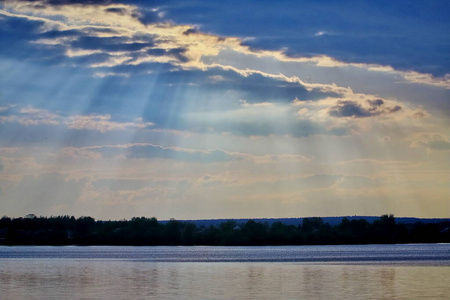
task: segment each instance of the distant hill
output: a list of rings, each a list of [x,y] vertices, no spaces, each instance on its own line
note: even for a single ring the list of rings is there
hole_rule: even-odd
[[[211,226],[218,226],[222,223],[231,220],[235,221],[238,225],[245,224],[249,220],[253,220],[256,222],[266,222],[270,225],[275,222],[279,222],[283,223],[287,225],[293,225],[297,226],[302,223],[304,218],[255,218],[253,219],[250,218],[246,219],[215,219],[193,220],[178,220],[182,222],[192,223],[198,226],[203,226],[207,227]],[[378,216],[341,216],[337,217],[322,217],[323,222],[330,224],[332,227],[341,223],[342,219],[346,218],[349,220],[360,219],[364,219],[370,223],[381,218]],[[396,223],[410,224],[418,222],[427,223],[436,223],[446,221],[450,221],[450,218],[435,218],[431,219],[427,218],[401,217],[395,217]],[[164,223],[168,222],[168,220],[159,220],[159,222]]]

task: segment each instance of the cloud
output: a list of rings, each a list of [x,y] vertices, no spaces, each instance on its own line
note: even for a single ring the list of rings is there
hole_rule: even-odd
[[[227,80],[224,76],[220,75],[211,75],[208,77],[212,83],[217,83],[223,81],[227,81]]]
[[[436,141],[429,141],[428,144],[429,148],[435,150],[444,150],[442,151],[450,150],[450,141],[438,140],[434,140]]]
[[[429,151],[450,151],[450,139],[448,136],[438,133],[425,133],[416,133],[411,139],[410,147],[415,148],[421,147],[425,148]]]
[[[257,96],[254,101],[240,100],[238,105],[230,106],[225,109],[201,111],[189,111],[183,115],[183,122],[179,123],[192,131],[209,132],[220,132],[246,136],[283,136],[302,137],[322,135],[337,136],[350,135],[373,129],[376,124],[364,121],[364,119],[370,119],[374,117],[383,118],[385,127],[391,119],[406,125],[412,120],[427,116],[426,112],[419,108],[412,108],[395,100],[377,98],[376,96],[357,93],[349,90],[341,97],[327,97],[314,100],[300,100],[296,97],[288,102],[257,102]]]
[[[268,74],[248,71],[245,75],[237,73],[233,71],[221,72],[213,78],[217,79],[217,76],[222,80],[213,80],[214,87],[215,89],[232,90],[240,91],[244,93],[240,98],[244,98],[249,102],[264,102],[268,101],[272,102],[276,102],[280,101],[289,102],[296,97],[307,100],[315,100],[328,97],[337,96],[339,95],[332,91],[325,91],[318,89],[312,88],[300,81],[291,80],[287,78],[273,76],[273,77]],[[242,76],[237,77],[238,74]]]
[[[65,147],[61,150],[62,156],[69,157],[74,159],[93,160],[98,160],[102,157],[100,153],[98,151],[94,151],[87,149],[83,148],[69,147]]]
[[[131,75],[127,73],[109,72],[95,72],[93,75],[93,76],[98,78],[113,77],[122,77],[127,78]]]
[[[0,114],[4,113],[11,109],[12,108],[16,106],[14,105],[7,105],[3,106],[0,106]]]
[[[213,63],[209,64],[199,63],[198,67],[203,70],[220,69],[227,71],[232,71],[240,75],[244,78],[251,77],[249,76],[261,77],[265,80],[271,79],[278,82],[283,82],[289,86],[299,88],[297,89],[303,88],[310,92],[327,93],[335,95],[339,95],[348,93],[352,91],[349,87],[342,87],[338,86],[334,83],[329,84],[319,83],[309,83],[302,80],[297,76],[288,76],[281,73],[277,74],[273,74],[256,69],[245,68],[245,69],[240,68],[229,65],[225,65],[217,63]],[[279,84],[278,87],[283,87],[283,84]]]
[[[76,57],[93,54],[89,51],[98,51],[106,56],[97,56],[98,61],[89,65],[94,68],[124,65],[136,65],[149,62],[155,62],[159,63],[170,62],[175,65],[181,65],[189,60],[195,60],[204,53],[216,52],[218,47],[214,42],[228,43],[210,35],[203,35],[201,41],[183,34],[191,26],[182,26],[165,23],[160,20],[161,12],[157,9],[139,8],[132,5],[97,3],[85,3],[81,5],[68,2],[63,2],[56,5],[52,2],[24,1],[22,6],[13,1],[5,1],[5,8],[18,13],[11,13],[3,11],[5,15],[29,21],[34,14],[41,16],[34,36],[29,37],[36,46],[40,44],[57,48],[66,48],[65,52],[68,57],[74,57],[73,53],[77,53]],[[64,17],[62,22],[54,22],[53,18],[58,18]],[[209,45],[205,48],[200,44],[207,41]],[[47,24],[57,24],[51,28]]]
[[[177,147],[170,147],[146,143],[129,143],[131,144],[108,145],[91,146],[79,148],[73,147],[65,147],[63,150],[64,154],[74,158],[83,157],[81,158],[97,159],[99,154],[106,158],[115,157],[130,159],[166,159],[178,161],[198,163],[207,163],[226,162],[250,159],[250,156],[238,153],[229,153],[219,149],[201,150]]]
[[[69,129],[86,130],[94,130],[102,132],[118,130],[125,130],[131,128],[145,128],[153,126],[154,124],[150,122],[143,122],[142,119],[138,119],[137,122],[118,122],[112,121],[110,115],[94,115],[90,116],[73,116],[69,117],[66,123]]]
[[[56,49],[65,48],[65,54],[77,52],[80,56],[83,51],[95,49],[102,52],[103,56],[97,56],[97,62],[88,62],[89,66],[95,68],[112,67],[124,65],[138,65],[150,62],[157,63],[169,63],[174,66],[185,69],[202,69],[221,66],[227,68],[232,66],[222,64],[216,59],[209,63],[204,62],[204,58],[208,57],[213,58],[226,51],[258,58],[272,58],[277,61],[298,64],[312,64],[318,67],[333,68],[359,68],[371,72],[377,72],[397,75],[407,82],[431,85],[450,89],[450,74],[439,78],[431,74],[408,70],[404,71],[395,69],[386,64],[363,63],[337,59],[328,55],[300,55],[290,56],[283,50],[263,50],[246,46],[244,38],[224,37],[201,32],[193,25],[177,25],[161,18],[161,11],[157,8],[149,8],[99,1],[94,1],[81,4],[68,1],[57,2],[53,1],[23,1],[21,5],[14,1],[5,1],[5,8],[16,13],[2,12],[6,16],[31,20],[33,15],[40,15],[34,18],[42,23],[39,28],[42,37],[49,32],[61,31],[79,34],[53,44]],[[36,43],[50,45],[51,36],[47,35],[46,39],[39,39],[39,35],[35,37],[28,37]],[[328,31],[322,30],[320,37],[331,37]],[[64,21],[54,21],[62,17]]]
[[[267,164],[300,163],[308,163],[314,160],[314,156],[308,156],[297,154],[276,154],[258,155],[242,152],[228,152],[219,149],[207,150],[201,150],[189,148],[174,147],[170,147],[146,143],[133,143],[129,144],[105,145],[82,147],[64,147],[60,152],[63,157],[69,157],[73,159],[92,160],[108,159],[112,158],[121,159],[168,159],[178,161],[198,163],[229,162],[246,162],[258,165]]]
[[[107,52],[137,52],[144,49],[148,49],[156,46],[151,37],[146,37],[145,41],[139,42],[135,42],[128,37],[122,37],[118,36],[114,37],[83,36],[71,42],[71,49],[95,50],[99,50]]]
[[[342,175],[320,174],[316,175],[314,175],[298,179],[298,183],[302,186],[307,189],[315,189],[326,188],[332,186],[338,180],[342,178]]]
[[[173,147],[164,147],[157,145],[149,145],[136,145],[132,146],[127,149],[127,158],[136,159],[151,159],[155,158],[170,159],[182,161],[194,162],[199,163],[204,163],[225,162],[235,160],[239,158],[220,150],[195,150],[185,149]]]
[[[446,89],[450,89],[450,74],[445,74],[445,75],[441,77],[437,77],[430,74],[425,74],[417,72],[411,71],[402,72],[396,71],[393,70],[392,72],[403,76],[403,77],[407,82],[420,84],[434,86],[438,87],[442,87]]]
[[[364,109],[361,105],[356,102],[350,101],[339,101],[338,104],[330,109],[329,114],[330,116],[339,117],[367,117],[372,115],[368,110]]]
[[[406,119],[424,117],[428,114],[421,109],[412,109],[402,103],[401,107],[397,101],[378,98],[371,95],[355,93],[349,88],[342,95],[329,94],[316,91],[308,91],[298,83],[288,83],[258,74],[249,74],[242,83],[236,73],[231,71],[220,71],[216,73],[220,80],[211,82],[210,74],[197,71],[184,71],[173,74],[163,72],[156,77],[162,81],[153,83],[162,87],[152,94],[152,101],[146,102],[144,110],[138,112],[142,117],[129,121],[116,121],[110,114],[63,115],[29,106],[24,108],[13,107],[0,114],[0,123],[16,123],[29,126],[36,126],[40,125],[53,126],[63,129],[96,131],[102,133],[145,129],[162,130],[179,130],[189,133],[223,133],[241,136],[280,136],[303,137],[315,135],[330,135],[339,136],[352,134],[368,129],[368,124],[364,124],[356,120],[377,116],[394,119],[401,122]],[[191,96],[200,90],[205,88],[209,92],[192,99]],[[289,98],[299,94],[303,94],[303,100]],[[178,83],[176,89],[166,82]],[[191,79],[200,85],[191,85]],[[180,97],[179,89],[183,91],[184,96]],[[270,86],[275,86],[270,92]]]
[[[141,117],[133,122],[121,122],[113,121],[110,115],[87,115],[63,116],[44,109],[39,109],[32,107],[21,108],[19,111],[8,111],[8,115],[0,115],[0,123],[6,123],[10,122],[14,123],[18,123],[25,126],[31,126],[46,125],[51,126],[66,125],[68,129],[83,130],[92,130],[104,133],[108,131],[121,131],[129,129],[142,129],[154,126],[154,124],[150,122],[144,122]]]
[[[397,105],[393,107],[388,107],[384,105],[384,101],[381,99],[377,99],[375,100],[367,100],[367,105],[364,107],[359,103],[355,101],[339,100],[337,104],[329,109],[329,115],[335,117],[346,117],[363,118],[394,113],[399,111],[403,108],[401,106]]]
[[[84,5],[103,4],[107,4],[111,3],[111,0],[42,0],[38,1],[41,2],[40,5],[44,5],[45,4],[59,6],[57,5],[62,5],[75,4],[80,5],[78,4]],[[35,2],[32,0],[27,0],[30,2]]]
[[[241,136],[268,136],[273,135],[280,136],[287,135],[297,137],[303,137],[322,134],[325,135],[343,135],[348,133],[346,128],[339,126],[341,125],[327,127],[322,123],[313,119],[300,119],[296,113],[295,108],[289,104],[283,103],[249,103],[242,101],[239,107],[222,111],[193,112],[186,114],[184,124],[193,130],[203,132],[207,132],[211,131],[216,132],[229,133]]]
[[[62,118],[58,115],[42,109],[38,109],[31,107],[20,109],[19,114],[15,114],[10,110],[8,115],[0,116],[0,123],[12,122],[16,122],[20,124],[25,126],[48,125],[59,125]]]
[[[287,163],[308,162],[312,161],[315,158],[296,154],[273,154],[269,155],[249,155],[243,156],[247,159],[249,159],[253,161],[257,164],[276,163],[274,164]]]
[[[266,204],[273,208],[290,206],[279,214],[304,211],[333,213],[345,200],[346,195],[353,197],[346,209],[355,206],[357,195],[365,205],[374,199],[383,198],[397,188],[390,178],[439,178],[428,175],[433,171],[446,172],[445,156],[449,150],[448,123],[446,118],[450,78],[441,71],[448,67],[441,52],[436,61],[442,61],[439,71],[419,58],[435,55],[436,51],[426,52],[427,46],[411,47],[400,62],[392,60],[391,53],[402,50],[403,40],[397,36],[386,38],[386,28],[392,19],[400,26],[405,26],[404,18],[373,18],[364,20],[352,10],[337,9],[332,13],[345,18],[324,19],[324,7],[335,4],[313,5],[309,2],[291,5],[257,2],[265,25],[270,19],[271,27],[246,21],[259,16],[241,10],[223,10],[223,3],[212,2],[200,9],[197,3],[187,2],[182,5],[172,2],[66,1],[0,1],[0,72],[3,101],[0,105],[0,146],[21,147],[20,153],[11,155],[0,149],[0,154],[4,167],[0,180],[1,189],[5,191],[6,181],[17,182],[26,174],[32,174],[20,188],[39,190],[39,185],[50,187],[40,175],[60,171],[67,175],[47,179],[78,196],[78,189],[71,189],[72,178],[89,177],[81,197],[87,208],[99,208],[104,216],[116,216],[130,205],[138,212],[167,204],[165,217],[190,205],[194,217],[202,208],[213,207],[231,214],[252,214],[261,207],[261,214],[274,211],[262,208]],[[418,181],[404,179],[398,193],[405,199],[428,199],[430,195],[418,196],[407,185]],[[223,28],[216,27],[224,14],[244,16],[241,22],[229,17]],[[429,27],[414,27],[430,33],[437,19]],[[417,62],[417,67],[407,68],[406,60]],[[299,14],[315,24],[296,25],[305,20]],[[175,183],[178,179],[186,180],[189,187]],[[398,40],[386,51],[386,41]],[[273,5],[277,6],[289,15],[281,14]],[[394,187],[386,192],[387,181]],[[4,105],[7,99],[16,106]],[[236,0],[233,7],[244,5]],[[385,28],[374,33],[371,28]],[[448,196],[442,187],[440,193]]]

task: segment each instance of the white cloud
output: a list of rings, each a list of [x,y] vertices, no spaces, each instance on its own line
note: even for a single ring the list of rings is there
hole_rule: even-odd
[[[271,58],[280,62],[298,64],[306,63],[325,68],[357,68],[372,72],[395,74],[407,82],[435,86],[450,89],[450,74],[438,78],[431,75],[410,71],[398,71],[389,66],[373,64],[343,62],[331,57],[323,55],[310,57],[290,57],[282,50],[275,51],[253,49],[243,44],[244,39],[232,37],[221,37],[200,32],[192,25],[176,25],[164,22],[144,24],[138,19],[139,13],[137,6],[121,4],[97,5],[83,5],[69,4],[53,6],[49,5],[41,6],[39,2],[26,2],[6,1],[4,5],[6,10],[0,11],[5,16],[24,18],[44,22],[41,27],[41,31],[73,29],[83,31],[86,35],[96,37],[128,37],[128,42],[141,41],[143,36],[152,36],[155,43],[154,49],[185,49],[184,57],[188,60],[184,61],[176,58],[168,53],[156,56],[146,53],[147,48],[138,51],[133,54],[129,51],[92,64],[94,68],[124,65],[137,65],[148,62],[168,63],[185,68],[203,69],[218,67],[225,69],[229,69],[233,66],[221,64],[218,60],[207,64],[202,60],[205,56],[215,57],[225,50],[258,58]],[[74,49],[70,44],[74,37],[67,39],[56,38],[54,43],[51,38],[35,41],[35,43],[52,44],[67,47],[66,55],[70,57],[88,55],[102,52],[111,54],[111,51],[104,50]],[[316,32],[317,37],[333,34],[325,30]],[[301,82],[308,88],[319,88],[320,84],[316,87]],[[246,70],[240,69],[239,73],[245,77]],[[62,21],[58,20],[61,16],[65,18]],[[104,29],[111,29],[107,34]],[[273,76],[287,76],[271,74]]]
[[[25,126],[46,125],[60,125],[61,117],[56,114],[48,112],[50,111],[40,109],[36,109],[32,107],[28,107],[20,110],[18,114],[12,114],[4,116],[0,116],[0,123],[12,122],[16,122],[20,124]]]
[[[125,130],[131,128],[145,128],[153,126],[154,124],[150,122],[143,122],[142,119],[139,119],[135,122],[118,122],[112,121],[110,115],[96,115],[82,116],[78,115],[69,117],[67,121],[65,122],[70,129],[85,130],[94,130],[102,132],[117,130]]]
[[[141,129],[152,127],[155,123],[148,122],[144,122],[142,118],[138,118],[133,122],[121,122],[113,121],[110,115],[78,115],[66,117],[49,111],[44,109],[38,109],[33,107],[21,108],[18,112],[4,116],[0,116],[0,123],[5,123],[9,122],[18,123],[25,126],[47,125],[56,126],[64,124],[70,129],[83,130],[92,130],[99,131],[103,133],[109,131],[114,131],[118,130],[121,131],[134,128]]]
[[[131,75],[127,73],[108,72],[95,72],[94,75],[94,77],[101,78],[109,77],[113,76],[118,77],[123,77],[127,78]]]

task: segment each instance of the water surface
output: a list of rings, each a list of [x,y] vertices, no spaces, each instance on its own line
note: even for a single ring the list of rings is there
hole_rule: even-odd
[[[4,299],[238,299],[415,299],[447,299],[450,294],[450,244],[428,244],[421,245],[313,246],[251,247],[0,247],[0,290]]]

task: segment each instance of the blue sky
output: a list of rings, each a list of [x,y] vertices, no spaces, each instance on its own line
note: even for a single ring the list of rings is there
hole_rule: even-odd
[[[450,5],[447,1],[232,1],[1,1],[0,11],[0,212],[8,216],[37,215],[88,215],[101,219],[119,219],[143,215],[166,219],[285,217],[394,214],[398,216],[445,217],[450,215],[450,40],[449,23]]]

